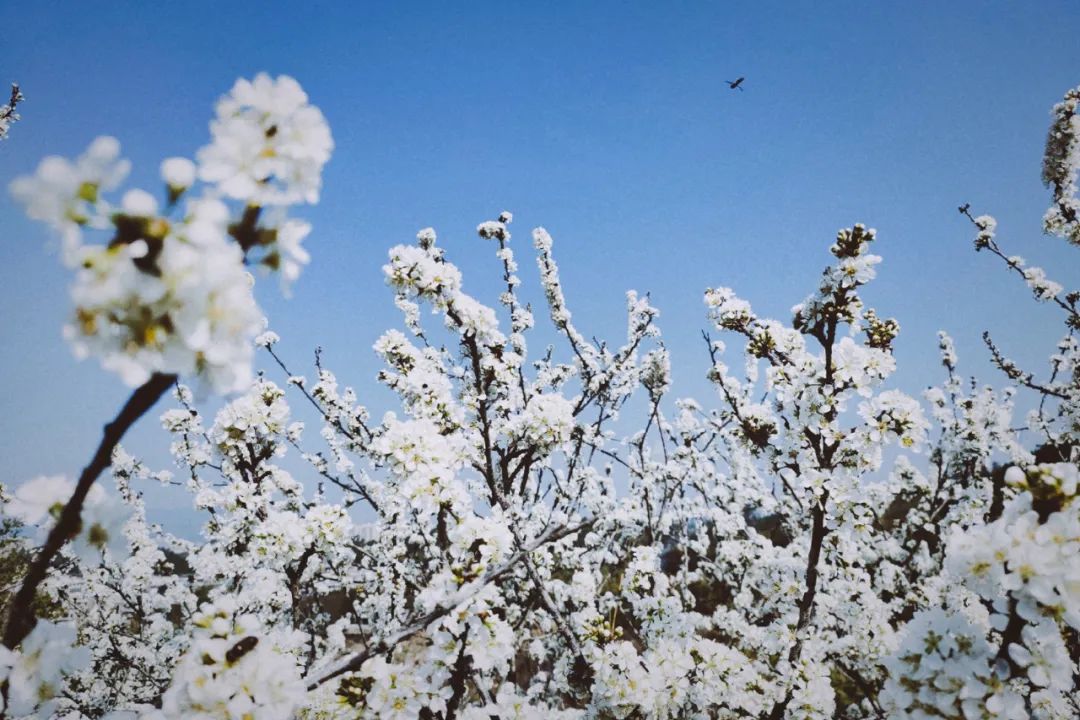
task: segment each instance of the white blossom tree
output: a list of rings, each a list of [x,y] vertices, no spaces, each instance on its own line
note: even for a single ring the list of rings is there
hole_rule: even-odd
[[[1062,314],[1065,328],[1044,378],[1019,366],[987,335],[988,350],[1006,385],[1001,391],[963,380],[950,338],[941,333],[942,383],[919,399],[887,387],[899,324],[865,305],[859,292],[876,276],[875,231],[859,224],[839,232],[818,286],[783,322],[762,317],[728,287],[706,290],[705,371],[717,394],[712,404],[670,397],[671,365],[648,297],[628,292],[626,337],[609,344],[575,326],[546,230],[531,233],[547,311],[560,343],[529,355],[534,313],[520,293],[508,212],[478,226],[505,287],[494,307],[466,293],[461,274],[428,228],[391,250],[383,271],[404,321],[374,342],[385,367],[377,379],[397,396],[398,408],[377,421],[317,355],[311,378],[286,367],[252,294],[251,268],[278,274],[286,291],[309,258],[301,243],[312,229],[288,208],[318,201],[321,172],[334,146],[326,122],[294,80],[264,76],[238,82],[219,103],[208,147],[162,164],[163,197],[132,188],[110,205],[128,170],[115,139],[100,138],[76,161],[51,157],[11,187],[30,215],[58,232],[76,306],[65,332],[79,356],[93,355],[135,389],[79,478],[38,477],[1,496],[5,515],[39,529],[41,543],[7,606],[0,660],[4,717],[161,718],[1074,718],[1080,715],[1080,347],[1079,296],[1000,248],[991,216],[973,217],[976,250],[987,250]],[[1079,88],[1054,109],[1042,174],[1053,195],[1043,229],[1078,245]],[[200,539],[189,542],[148,521],[140,496],[154,482],[183,486],[205,519]],[[161,415],[177,469],[154,470],[119,446],[125,431],[170,390],[175,406]],[[229,397],[214,417],[202,415],[188,382]],[[289,401],[308,404],[319,419],[316,438],[293,414]],[[1015,429],[1016,399],[1031,407],[1023,431]],[[354,524],[353,505],[377,518],[366,530]]]

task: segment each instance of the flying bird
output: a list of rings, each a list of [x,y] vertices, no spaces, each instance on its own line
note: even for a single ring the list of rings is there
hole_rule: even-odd
[[[733,81],[725,81],[729,86],[729,88],[733,90],[735,89],[744,90],[741,86],[745,79],[745,77],[740,77]]]

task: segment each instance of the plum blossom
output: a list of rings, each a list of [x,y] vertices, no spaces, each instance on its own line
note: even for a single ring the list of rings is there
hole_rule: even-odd
[[[112,137],[99,137],[77,161],[52,156],[42,161],[35,175],[15,179],[10,190],[32,218],[50,225],[63,239],[64,262],[76,273],[71,292],[76,309],[64,333],[79,358],[93,355],[131,386],[142,384],[154,373],[197,375],[218,392],[240,391],[251,381],[252,341],[262,328],[262,316],[252,294],[253,281],[244,264],[256,264],[268,271],[279,271],[286,292],[310,258],[301,243],[311,230],[309,223],[284,216],[284,205],[317,201],[322,169],[333,146],[325,121],[293,79],[259,76],[252,82],[239,80],[230,95],[219,103],[213,143],[200,152],[198,165],[183,157],[169,157],[160,165],[168,196],[164,207],[147,190],[129,188],[116,207],[104,195],[120,185],[131,165],[120,157],[120,143]],[[219,184],[224,196],[249,201],[238,221],[216,192],[192,193],[196,178]],[[105,244],[86,243],[83,236],[91,230],[110,230],[112,235]],[[273,212],[260,216],[262,204],[276,206]]]
[[[1080,105],[1080,88],[1074,88],[1067,92],[1062,101],[1054,106],[1052,113],[1054,120],[1048,132],[1043,162],[1042,180],[1053,190],[1053,203],[1044,216],[1043,223],[1046,232],[1066,239],[1074,245],[1080,244],[1080,201],[1077,197],[1077,179],[1080,172],[1080,114],[1076,111]]]
[[[41,161],[34,175],[18,177],[9,186],[14,198],[25,206],[28,217],[48,225],[62,237],[65,262],[71,267],[79,262],[75,252],[81,243],[83,226],[98,227],[105,223],[106,208],[99,206],[102,194],[119,186],[130,171],[130,162],[120,158],[120,143],[113,137],[103,136],[95,139],[81,156],[74,161],[51,155]]]
[[[15,656],[7,676],[8,690],[7,710],[18,716],[25,716],[35,712],[40,716],[48,716],[58,697],[64,692],[63,680],[64,676],[82,668],[89,659],[89,651],[77,645],[77,630],[73,623],[55,623],[43,620],[38,622],[34,629],[24,641]]]
[[[10,127],[20,119],[20,114],[16,111],[17,105],[26,99],[17,83],[13,83],[8,101],[4,105],[0,106],[0,140],[4,140],[8,138]]]
[[[261,328],[262,316],[252,296],[250,275],[244,269],[241,249],[228,241],[226,231],[227,211],[218,201],[200,200],[189,203],[188,214],[182,223],[171,225],[142,217],[140,234],[148,235],[126,244],[105,247],[87,246],[80,250],[81,261],[71,293],[76,306],[75,320],[64,329],[78,356],[98,355],[104,367],[116,371],[129,386],[144,383],[153,372],[201,375],[218,391],[228,392],[244,387],[251,379],[252,340]],[[153,212],[147,205],[139,209]]]
[[[288,720],[300,702],[304,689],[292,659],[276,650],[255,617],[241,613],[234,601],[222,599],[215,604],[204,603],[194,621],[196,629],[191,648],[179,663],[171,685],[162,697],[162,713],[168,719],[193,718],[236,720],[253,717]]]
[[[543,394],[532,397],[519,415],[511,420],[512,434],[519,437],[542,454],[568,440],[574,427],[573,406],[566,398],[556,394]]]
[[[318,201],[321,184],[321,172],[334,147],[329,128],[320,110],[308,102],[308,96],[293,78],[283,75],[275,79],[262,72],[252,80],[239,79],[230,93],[217,103],[217,117],[211,124],[212,142],[198,152],[199,176],[204,182],[215,183],[226,196],[257,206],[289,205],[299,202],[314,203]]]
[[[191,187],[196,182],[197,167],[190,159],[182,157],[170,157],[163,161],[160,168],[161,177],[170,191],[179,194]]]
[[[894,656],[887,661],[891,673],[882,691],[885,707],[898,718],[935,716],[946,717],[969,717],[964,705],[976,700],[982,700],[983,683],[989,681],[991,649],[982,632],[962,616],[935,609],[917,615],[907,626],[902,644]],[[970,697],[974,688],[978,695]]]

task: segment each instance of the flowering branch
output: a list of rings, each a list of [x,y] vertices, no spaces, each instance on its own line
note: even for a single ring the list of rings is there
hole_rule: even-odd
[[[352,655],[330,670],[307,682],[307,690],[313,690],[325,683],[343,674],[359,669],[368,659],[385,653],[401,643],[422,632],[433,623],[446,615],[478,593],[486,586],[504,576],[528,555],[548,543],[557,541],[591,527],[596,520],[590,520],[570,526],[553,527],[530,543],[503,563],[469,584],[430,611],[417,618],[401,629],[391,634],[375,640],[361,651]]]
[[[42,546],[30,565],[12,602],[4,629],[3,645],[10,649],[16,648],[34,627],[36,620],[32,607],[37,589],[46,576],[49,566],[64,544],[79,532],[83,505],[92,486],[102,471],[110,465],[113,451],[129,428],[165,394],[176,379],[175,375],[154,374],[148,381],[134,391],[116,417],[105,426],[103,436],[92,459],[82,472],[73,494],[64,507]]]
[[[21,118],[16,111],[17,105],[25,99],[17,83],[13,83],[11,89],[9,100],[6,104],[0,107],[0,140],[6,139],[11,125]]]

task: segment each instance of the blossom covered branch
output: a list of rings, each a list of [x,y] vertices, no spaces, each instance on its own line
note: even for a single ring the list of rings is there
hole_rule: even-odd
[[[317,352],[311,379],[285,364],[254,300],[248,268],[278,273],[288,289],[309,257],[300,244],[311,228],[285,209],[317,200],[332,141],[324,120],[294,80],[261,76],[238,84],[219,102],[210,146],[163,164],[164,197],[130,189],[115,207],[105,199],[128,172],[115,140],[99,139],[76,161],[50,157],[11,188],[30,214],[58,231],[74,280],[75,310],[66,332],[77,353],[93,355],[130,385],[153,384],[108,435],[92,465],[94,478],[111,461],[115,492],[43,477],[0,495],[4,512],[49,538],[8,617],[9,643],[0,657],[6,716],[167,720],[183,718],[458,718],[840,718],[1071,719],[1080,715],[1080,354],[1075,293],[1001,248],[991,216],[972,217],[977,242],[1062,316],[1064,329],[1044,376],[1009,359],[1004,346],[986,339],[1004,388],[964,381],[951,338],[939,335],[943,381],[917,398],[891,386],[900,324],[862,299],[882,260],[876,231],[858,224],[838,232],[816,289],[783,320],[763,317],[729,287],[707,289],[707,377],[716,394],[712,402],[670,397],[673,368],[648,294],[626,293],[627,325],[617,341],[599,339],[576,325],[548,231],[531,232],[540,283],[535,299],[519,278],[508,211],[475,228],[491,251],[500,294],[491,306],[466,291],[463,276],[430,227],[391,249],[382,270],[403,322],[375,340],[380,383],[395,396],[394,410],[377,419]],[[1054,111],[1043,170],[1053,196],[1043,228],[1075,244],[1076,90]],[[177,467],[157,472],[116,444],[124,429],[173,383],[175,406],[160,417]],[[187,541],[148,521],[140,493],[155,482],[185,488],[202,519],[200,537]],[[228,396],[224,407],[204,417],[188,381]],[[547,317],[557,343],[530,355],[532,333]],[[290,395],[306,407],[316,428],[295,417]],[[264,347],[268,373],[256,373],[254,347]],[[1032,408],[1019,423],[1018,401]]]

